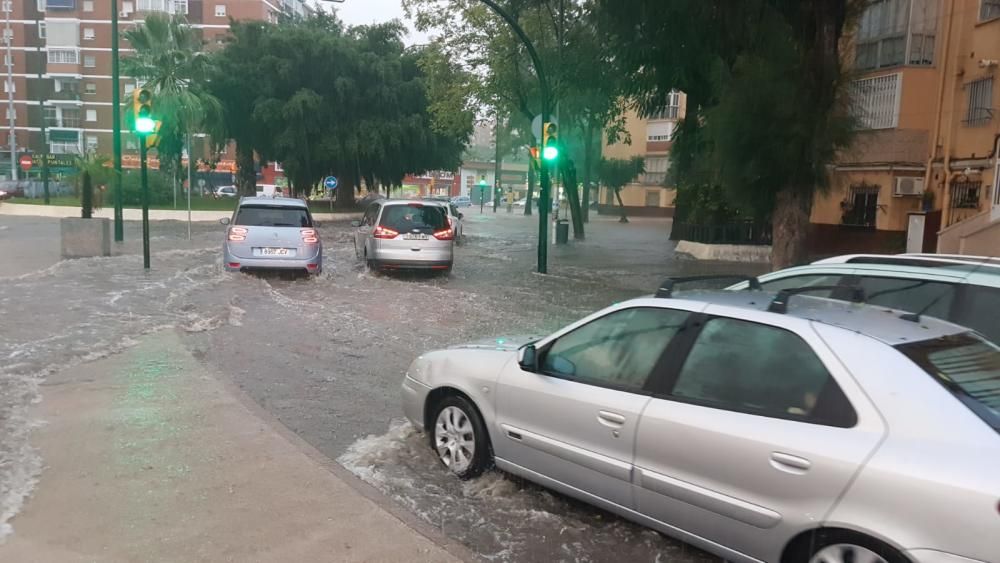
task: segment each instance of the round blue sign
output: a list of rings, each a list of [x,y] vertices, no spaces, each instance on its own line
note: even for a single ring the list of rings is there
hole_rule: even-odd
[[[329,190],[333,190],[337,188],[338,184],[338,179],[333,176],[329,176],[324,179],[324,187]]]

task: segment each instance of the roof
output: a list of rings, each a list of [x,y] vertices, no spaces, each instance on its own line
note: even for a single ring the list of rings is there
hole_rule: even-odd
[[[778,293],[758,290],[740,291],[719,290],[715,291],[687,291],[676,294],[677,300],[698,301],[710,304],[758,311],[763,315],[782,317],[794,317],[843,329],[865,335],[890,345],[895,345],[932,339],[954,334],[969,332],[967,328],[932,317],[922,316],[916,321],[902,319],[906,312],[878,306],[855,303],[804,295],[791,295],[785,314],[767,311]]]
[[[384,206],[401,205],[431,205],[442,206],[446,205],[450,202],[446,200],[434,200],[427,198],[422,198],[420,199],[385,199],[380,201],[379,203]]]
[[[814,262],[813,265],[848,264],[854,265],[873,264],[930,268],[945,268],[966,271],[992,271],[1000,274],[1000,259],[988,257],[952,255],[914,254],[885,255],[881,254],[853,254],[828,258]]]
[[[244,197],[240,199],[239,205],[260,205],[276,207],[292,207],[307,208],[307,203],[301,199],[280,197]]]

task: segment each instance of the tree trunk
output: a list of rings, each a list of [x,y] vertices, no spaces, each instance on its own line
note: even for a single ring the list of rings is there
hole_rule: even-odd
[[[92,218],[93,208],[93,187],[90,172],[85,170],[82,174],[81,183],[81,190],[82,218],[87,219]]]
[[[356,203],[355,198],[355,190],[359,189],[360,185],[360,179],[357,172],[353,170],[346,174],[344,180],[338,187],[335,192],[335,207],[339,209],[350,209],[354,207]],[[354,167],[347,167],[351,169]]]
[[[614,192],[616,196],[620,209],[621,215],[619,222],[622,223],[628,223],[629,221],[626,212],[624,204],[620,194],[620,189],[615,189]]]
[[[236,186],[239,193],[244,196],[256,196],[256,174],[254,156],[254,152],[251,146],[245,143],[238,143],[236,147],[236,163],[237,167],[236,182]]]
[[[807,237],[810,225],[810,218],[813,201],[811,190],[798,189],[787,187],[777,194],[772,220],[772,267],[777,270],[805,263],[808,257],[808,250]]]
[[[574,239],[581,240],[585,239],[584,225],[577,181],[576,169],[572,161],[567,159],[563,167],[563,180],[567,198],[569,203],[574,234]]]
[[[532,215],[532,208],[533,194],[535,190],[536,178],[534,166],[529,161],[528,180],[528,190],[526,200],[524,215],[528,216]]]
[[[589,222],[590,203],[591,197],[590,192],[590,188],[592,180],[592,170],[593,166],[592,157],[593,149],[592,144],[594,133],[594,128],[592,122],[588,121],[584,143],[584,158],[583,187],[582,191],[583,197],[583,215],[582,213],[583,222]]]

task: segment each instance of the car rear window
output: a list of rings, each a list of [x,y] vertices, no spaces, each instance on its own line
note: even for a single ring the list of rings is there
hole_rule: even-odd
[[[1000,347],[973,333],[964,333],[930,340],[901,345],[896,347],[951,392],[958,399],[1000,434]]]
[[[448,222],[444,209],[436,205],[410,204],[406,205],[391,205],[384,208],[380,224],[385,227],[401,233],[420,232],[429,234],[447,228]]]
[[[234,224],[246,226],[287,227],[312,227],[311,218],[306,208],[282,206],[252,205],[246,205],[239,208]]]

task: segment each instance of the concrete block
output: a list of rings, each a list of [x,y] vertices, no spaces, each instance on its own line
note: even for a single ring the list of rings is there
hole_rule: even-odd
[[[725,261],[759,263],[770,263],[772,246],[717,244],[706,244],[683,240],[679,242],[674,252],[687,255],[699,260]]]
[[[61,232],[61,254],[64,259],[104,256],[111,256],[111,221],[106,218],[94,218],[90,219],[74,218],[64,218],[60,220]]]

